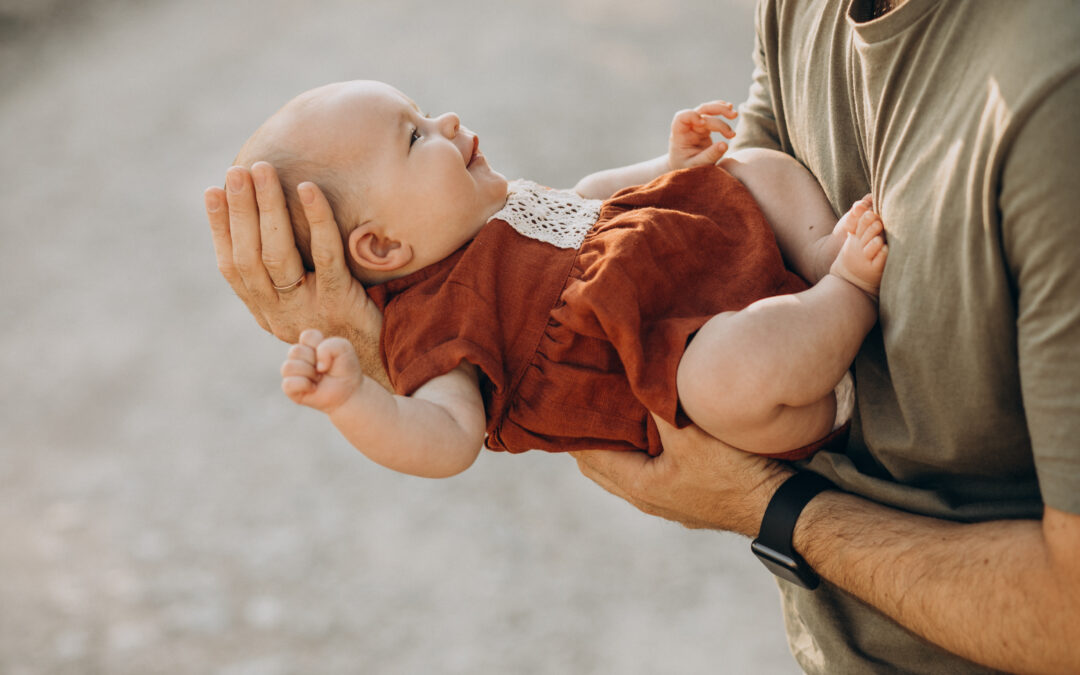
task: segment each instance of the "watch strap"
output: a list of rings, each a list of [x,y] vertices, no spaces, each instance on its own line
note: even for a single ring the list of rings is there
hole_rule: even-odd
[[[791,476],[777,489],[770,501],[763,517],[758,536],[752,543],[752,550],[773,574],[809,589],[817,588],[819,577],[794,549],[792,539],[795,526],[805,506],[822,491],[836,488],[833,483],[816,473],[805,471]]]

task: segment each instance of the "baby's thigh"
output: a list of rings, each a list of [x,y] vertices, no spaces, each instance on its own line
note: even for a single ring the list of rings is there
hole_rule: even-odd
[[[747,345],[739,324],[737,312],[725,312],[712,317],[694,336],[688,344],[677,369],[677,390],[683,410],[700,426],[705,427],[701,422],[715,421],[715,425],[744,416],[746,407],[754,405],[752,401],[760,400],[754,379],[746,374],[752,370],[747,368],[745,349]]]

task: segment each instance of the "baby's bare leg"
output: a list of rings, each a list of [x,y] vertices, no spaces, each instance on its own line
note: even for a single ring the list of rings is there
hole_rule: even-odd
[[[815,286],[801,293],[763,299],[740,311],[714,316],[691,341],[678,368],[678,388],[681,405],[692,420],[710,434],[741,449],[766,454],[788,451],[813,442],[830,432],[836,414],[833,390],[849,367],[866,335],[877,320],[877,306],[869,292],[876,290],[884,263],[885,248],[867,245],[879,234],[866,235],[881,223],[874,215],[860,232],[868,238],[865,243],[854,234],[844,246],[852,256],[862,250],[870,262],[858,269],[877,269],[877,276],[860,277],[867,287],[859,287],[833,272]]]

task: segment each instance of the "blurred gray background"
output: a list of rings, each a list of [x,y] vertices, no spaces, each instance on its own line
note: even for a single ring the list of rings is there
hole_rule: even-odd
[[[716,97],[742,101],[749,85],[752,42],[752,0],[552,0],[547,2],[372,0],[226,2],[203,0],[0,0],[0,374],[0,673],[207,673],[217,675],[276,675],[290,673],[569,673],[598,674],[795,673],[784,639],[776,588],[741,538],[691,530],[641,514],[580,476],[568,455],[487,453],[463,476],[436,482],[396,475],[370,463],[345,443],[318,413],[292,405],[280,392],[277,372],[285,347],[257,327],[217,273],[200,193],[221,180],[239,145],[258,124],[291,96],[319,84],[361,77],[388,80],[433,112],[453,110],[483,138],[485,154],[502,173],[565,188],[589,171],[662,153],[673,111]]]

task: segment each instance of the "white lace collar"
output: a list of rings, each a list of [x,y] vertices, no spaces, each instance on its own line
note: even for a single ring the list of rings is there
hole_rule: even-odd
[[[561,190],[549,189],[529,180],[514,180],[509,183],[507,201],[503,208],[491,218],[506,221],[511,227],[524,236],[551,244],[559,248],[570,249],[579,248],[585,236],[595,223],[603,200],[586,199],[571,190]]]

